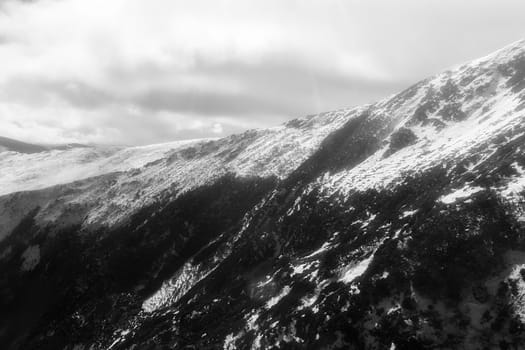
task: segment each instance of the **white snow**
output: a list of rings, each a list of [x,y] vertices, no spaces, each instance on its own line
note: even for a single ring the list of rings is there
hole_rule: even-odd
[[[473,172],[499,148],[495,140],[501,135],[510,135],[510,140],[523,134],[523,126],[525,122],[525,110],[516,108],[522,103],[522,97],[514,92],[508,87],[506,78],[499,73],[498,66],[511,59],[518,52],[523,52],[523,41],[488,57],[441,74],[418,86],[416,91],[411,97],[402,96],[401,100],[396,96],[381,101],[371,106],[369,119],[381,122],[385,129],[375,131],[385,133],[385,140],[393,131],[403,127],[409,128],[419,137],[415,143],[404,148],[385,158],[384,153],[389,148],[388,144],[354,167],[329,175],[324,174],[317,179],[317,183],[327,197],[339,194],[346,196],[372,188],[379,189],[393,187],[402,182],[407,175],[421,173],[447,161],[453,163],[471,157],[477,157],[477,161],[468,167],[468,171]],[[448,81],[453,81],[459,88],[460,93],[456,101],[467,118],[460,121],[445,121],[440,114],[440,108],[449,103],[443,100],[435,111],[426,115],[443,123],[444,128],[437,128],[432,125],[413,125],[408,122],[429,91],[438,91]],[[473,76],[475,78],[461,87],[460,82]],[[483,93],[478,92],[480,87],[486,88]]]
[[[292,267],[293,271],[292,270],[291,276],[300,275],[304,273],[305,271],[309,270],[314,266],[318,264],[318,263],[317,259],[316,261],[312,261],[299,264]]]
[[[254,350],[259,349],[261,348],[261,344],[262,334],[258,334],[255,339],[252,345],[251,349]]]
[[[145,300],[142,305],[142,309],[146,312],[152,312],[176,302],[192,287],[199,281],[208,275],[213,269],[202,271],[199,265],[195,265],[190,261],[182,266],[171,278],[164,282],[160,288],[150,297]]]
[[[316,256],[320,254],[325,251],[329,250],[330,247],[332,247],[332,243],[328,241],[328,242],[323,243],[323,245],[319,248],[308,255],[304,257],[304,259],[308,259]]]
[[[488,280],[485,284],[490,294],[495,295],[500,285],[500,281],[506,281],[510,279],[514,280],[516,282],[517,292],[516,294],[513,293],[509,298],[508,304],[512,306],[512,312],[521,319],[522,322],[525,322],[525,282],[521,274],[521,270],[525,268],[525,252],[516,250],[509,250],[504,254],[505,268],[503,272]]]
[[[207,269],[203,268],[199,265],[194,265],[192,261],[185,263],[170,279],[163,282],[162,286],[151,296],[143,302],[142,307],[144,311],[149,313],[176,302],[190,289],[197,283],[211,273],[215,269],[217,265],[215,265]]]
[[[265,306],[267,309],[271,309],[274,306],[284,297],[291,291],[291,288],[288,286],[286,286],[282,288],[282,289],[279,293],[279,294],[271,298],[267,301]]]
[[[19,220],[38,206],[41,210],[35,218],[37,225],[44,226],[48,224],[80,224],[83,229],[117,224],[139,209],[164,197],[174,198],[197,187],[211,183],[222,176],[229,174],[239,177],[262,177],[275,176],[283,179],[313,153],[328,134],[335,130],[362,111],[361,107],[320,114],[301,121],[297,125],[289,124],[264,130],[254,130],[216,140],[201,140],[121,149],[92,147],[52,151],[26,155],[10,152],[0,153],[0,239],[6,237]],[[9,193],[45,189],[38,194],[19,194],[14,202],[13,196],[4,196]],[[13,205],[17,205],[19,210],[13,211]],[[63,217],[65,212],[69,213],[67,218]]]
[[[194,140],[125,148],[113,147],[85,147],[51,151],[29,154],[22,154],[14,152],[0,153],[0,168],[3,172],[0,176],[0,195],[13,192],[39,189],[118,171],[124,171],[139,168],[149,163],[162,158],[170,151],[197,142]]]
[[[256,323],[260,315],[256,312],[250,316],[248,317],[246,326],[248,330],[257,330],[258,326],[257,328]]]
[[[353,282],[356,278],[362,275],[367,269],[375,254],[375,252],[374,252],[367,258],[355,264],[346,267],[342,275],[339,280],[345,283],[349,283]]]
[[[513,197],[522,192],[525,191],[525,169],[515,162],[512,165],[516,171],[518,175],[509,179],[509,180],[505,187],[501,190],[501,194],[506,197]]]
[[[21,270],[24,271],[30,271],[32,270],[39,264],[40,260],[40,247],[37,245],[33,245],[26,248],[21,257],[23,261],[22,260]]]
[[[484,190],[482,187],[475,186],[471,187],[468,186],[468,185],[464,187],[456,190],[450,193],[439,198],[439,199],[442,203],[447,204],[455,203],[456,201],[470,197],[471,195]]]
[[[235,335],[232,333],[226,336],[223,346],[223,350],[237,350],[237,348],[235,344],[238,339],[242,336],[242,333]]]
[[[401,218],[406,218],[412,216],[416,213],[417,213],[418,209],[414,209],[416,210],[408,210],[403,212],[401,216]]]
[[[361,228],[363,229],[369,226],[369,225],[377,216],[377,214],[373,214],[369,215],[368,219],[361,224]]]
[[[302,310],[306,308],[310,308],[318,300],[320,291],[316,289],[315,293],[312,294],[301,299],[301,303],[297,310]],[[314,312],[315,313],[316,313],[315,309]]]
[[[505,262],[507,265],[507,270],[500,277],[513,279],[517,281],[518,292],[517,295],[513,296],[512,302],[515,307],[515,311],[524,323],[525,321],[525,282],[521,274],[521,270],[525,268],[525,252],[516,250],[512,250],[505,253]]]

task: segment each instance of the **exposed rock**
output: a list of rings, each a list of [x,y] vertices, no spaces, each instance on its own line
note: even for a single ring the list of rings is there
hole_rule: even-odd
[[[403,148],[409,146],[417,141],[417,137],[411,129],[403,127],[399,129],[391,135],[390,140],[390,145],[389,149],[385,152],[384,156],[387,157]]]

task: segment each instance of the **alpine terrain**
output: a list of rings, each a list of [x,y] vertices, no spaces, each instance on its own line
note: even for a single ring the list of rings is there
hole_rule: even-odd
[[[520,41],[488,56],[437,75],[377,103],[297,119],[267,130],[253,130],[220,139],[194,140],[132,148],[71,145],[64,147],[42,147],[0,138],[0,349],[98,350],[143,349],[525,349],[525,41]]]

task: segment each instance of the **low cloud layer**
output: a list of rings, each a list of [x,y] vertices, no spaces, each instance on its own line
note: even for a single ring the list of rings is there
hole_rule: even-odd
[[[0,134],[30,142],[85,142],[120,144],[142,144],[203,137],[217,137],[255,127],[265,127],[308,114],[370,102],[394,93],[427,76],[454,65],[488,53],[525,35],[524,4],[517,0],[468,0],[460,2],[452,0],[354,1],[332,0],[198,1],[155,0],[146,2],[138,0],[42,0],[30,1],[0,0]]]

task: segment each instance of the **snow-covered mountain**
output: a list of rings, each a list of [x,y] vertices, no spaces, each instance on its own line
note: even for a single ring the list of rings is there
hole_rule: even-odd
[[[348,349],[475,349],[488,348],[519,349],[525,345],[525,40],[490,55],[427,79],[396,95],[373,104],[297,119],[275,128],[250,131],[220,139],[187,141],[133,148],[74,147],[23,154],[15,151],[0,152],[0,271],[0,342],[6,349]]]

